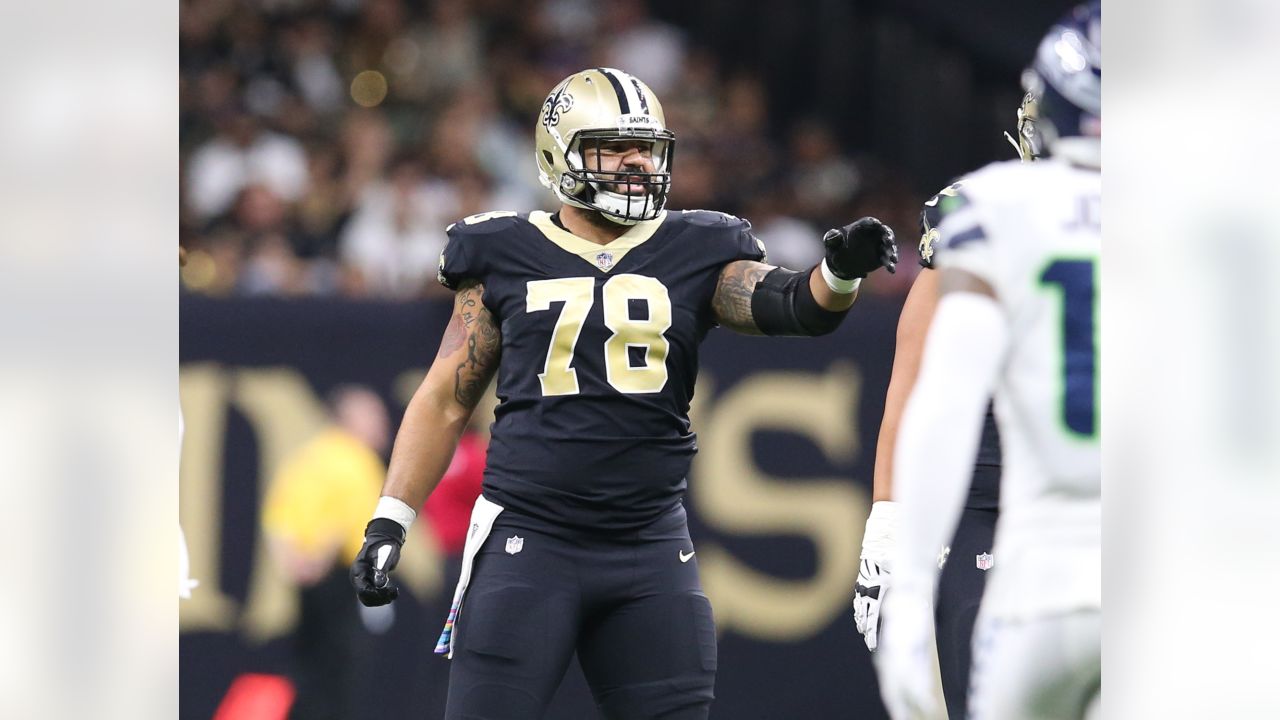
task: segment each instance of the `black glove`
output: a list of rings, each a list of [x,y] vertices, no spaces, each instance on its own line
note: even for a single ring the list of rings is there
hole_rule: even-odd
[[[890,227],[873,217],[864,217],[842,228],[829,230],[823,237],[823,243],[826,249],[826,262],[833,274],[845,280],[865,277],[869,273],[883,266],[890,272],[894,274],[898,257],[894,233]]]
[[[373,518],[366,527],[364,544],[350,569],[350,578],[361,603],[369,607],[385,605],[398,598],[398,590],[387,575],[397,565],[406,533],[403,527],[395,521],[387,518]],[[384,561],[380,565],[378,560],[381,548],[386,548]]]

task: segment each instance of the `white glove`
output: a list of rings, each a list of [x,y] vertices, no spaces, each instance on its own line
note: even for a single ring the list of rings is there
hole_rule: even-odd
[[[876,501],[865,525],[859,573],[855,587],[854,606],[854,616],[857,631],[864,636],[864,640],[869,650],[876,651],[880,624],[880,611],[889,582],[889,561],[897,525],[897,505],[890,501]]]
[[[946,717],[935,690],[934,645],[933,630],[934,614],[929,592],[919,589],[898,587],[886,608],[888,621],[880,649],[875,658],[882,700],[893,720],[929,720]]]

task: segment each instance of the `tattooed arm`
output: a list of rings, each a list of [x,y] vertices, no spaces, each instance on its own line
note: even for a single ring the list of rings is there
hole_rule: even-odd
[[[764,334],[752,314],[752,300],[757,284],[776,267],[751,260],[740,260],[727,264],[722,270],[712,301],[713,313],[718,324],[744,334],[757,335]],[[821,309],[831,312],[841,312],[847,310],[853,303],[858,293],[838,294],[832,291],[822,277],[820,269],[816,267],[809,273],[808,284],[814,300]]]
[[[395,441],[382,495],[396,497],[415,510],[421,507],[448,467],[459,439],[477,403],[487,388],[498,366],[501,353],[501,338],[496,321],[482,303],[483,285],[472,281],[461,285],[456,293],[454,310],[441,342],[437,357],[407,408]]]

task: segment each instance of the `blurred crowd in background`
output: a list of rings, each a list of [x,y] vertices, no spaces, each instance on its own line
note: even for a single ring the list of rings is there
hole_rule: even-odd
[[[356,298],[409,299],[447,293],[434,279],[447,224],[480,211],[555,209],[554,197],[538,184],[532,142],[535,117],[547,92],[563,77],[588,66],[623,68],[647,82],[659,96],[678,141],[669,209],[716,209],[748,218],[765,241],[773,264],[805,269],[820,259],[820,233],[866,214],[891,223],[909,255],[923,194],[880,158],[841,142],[839,129],[820,114],[770,112],[770,87],[755,72],[727,67],[715,50],[654,14],[645,0],[321,0],[184,0],[181,12],[181,242],[189,254],[182,281],[187,290],[215,295],[337,295]],[[872,292],[904,294],[915,268],[908,260],[899,274],[868,284]]]

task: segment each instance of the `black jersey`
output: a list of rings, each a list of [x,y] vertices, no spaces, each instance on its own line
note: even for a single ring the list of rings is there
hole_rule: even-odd
[[[993,407],[989,404],[985,419],[973,475],[965,507],[976,509],[998,509],[1001,457],[1000,441]],[[942,217],[947,211],[946,205],[953,198],[958,198],[962,182],[955,182],[942,190],[925,203],[920,219],[921,237],[918,247],[921,267],[933,269],[933,245],[938,237],[938,228]]]
[[[546,213],[485,213],[450,226],[439,280],[451,289],[470,279],[484,284],[483,301],[500,328],[502,344],[497,381],[498,400],[483,486],[484,496],[504,507],[554,522],[601,529],[625,529],[649,522],[680,501],[697,441],[687,416],[698,368],[698,345],[715,324],[710,303],[723,265],[736,260],[763,260],[763,245],[750,233],[750,224],[733,216],[704,211],[669,212],[635,226],[609,244],[597,245],[566,232]]]

